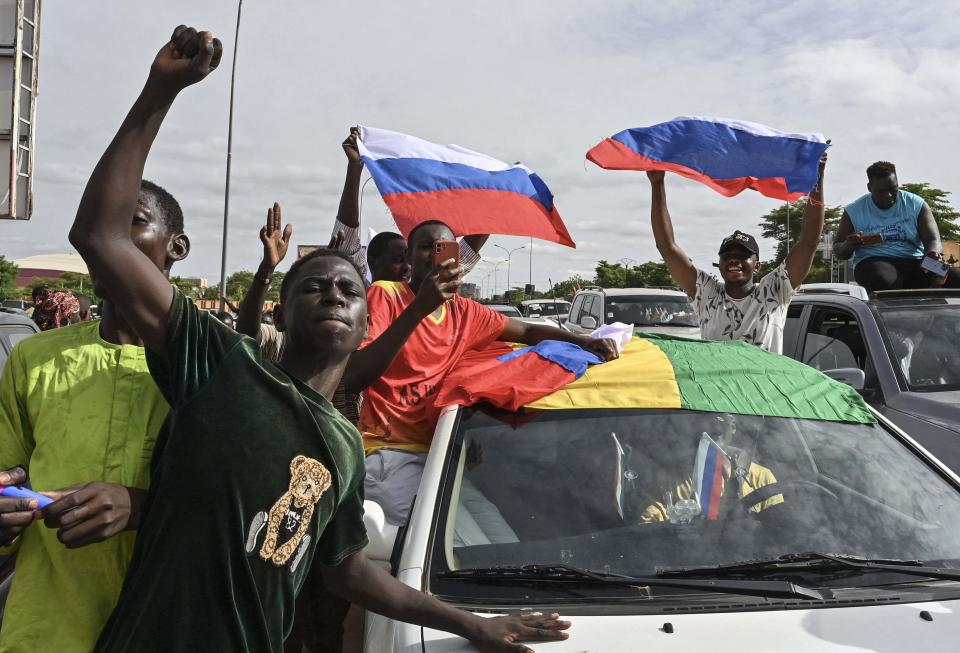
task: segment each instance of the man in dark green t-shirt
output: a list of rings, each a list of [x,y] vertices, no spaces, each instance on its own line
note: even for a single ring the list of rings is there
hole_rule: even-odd
[[[97,651],[281,651],[293,619],[295,598],[312,563],[319,564],[328,586],[343,597],[391,618],[458,633],[485,651],[522,651],[521,639],[563,639],[567,624],[554,615],[520,615],[483,619],[404,586],[359,553],[367,541],[362,521],[363,453],[359,434],[329,403],[349,358],[365,336],[368,319],[363,279],[353,264],[335,252],[323,250],[296,263],[287,274],[274,315],[288,342],[279,366],[263,359],[255,343],[194,308],[130,240],[130,221],[151,208],[136,201],[144,164],[162,121],[180,90],[206,77],[219,63],[223,48],[209,33],[180,26],[156,56],[145,87],[89,179],[69,238],[148,349],[151,372],[172,407],[152,459],[152,478],[132,560],[118,603],[97,644]]]

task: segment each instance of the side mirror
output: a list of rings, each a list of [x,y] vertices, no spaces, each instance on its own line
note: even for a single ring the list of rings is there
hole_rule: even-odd
[[[372,560],[390,563],[399,527],[387,523],[382,507],[373,501],[365,500],[363,520],[369,541],[363,552],[366,557]]]
[[[858,368],[837,368],[839,369],[824,370],[823,373],[830,378],[850,386],[858,391],[863,391],[865,387],[865,383],[866,379],[864,371]]]
[[[596,329],[598,325],[597,320],[594,316],[588,315],[581,318],[580,322],[580,326],[587,329]]]

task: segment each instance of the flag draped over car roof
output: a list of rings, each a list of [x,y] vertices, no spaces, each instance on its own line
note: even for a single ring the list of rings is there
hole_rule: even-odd
[[[556,209],[550,190],[538,175],[519,163],[511,165],[489,156],[454,145],[440,145],[409,135],[388,130],[362,126],[358,146],[360,155],[405,238],[417,224],[430,220],[441,220],[459,236],[474,234],[501,234],[533,237],[569,246],[576,247]]]
[[[757,123],[719,118],[684,116],[648,127],[628,129],[602,141],[587,153],[587,158],[605,169],[670,171],[700,182],[729,197],[751,188],[766,196],[787,201],[794,201],[809,193],[818,180],[818,160],[829,147],[821,133],[786,133]]]
[[[647,334],[635,338],[625,347],[619,359],[588,368],[582,376],[554,392],[525,405],[534,409],[617,408],[685,409],[712,412],[863,423],[876,422],[859,394],[852,388],[827,377],[815,369],[787,357],[767,352],[741,341],[699,341],[660,335]]]

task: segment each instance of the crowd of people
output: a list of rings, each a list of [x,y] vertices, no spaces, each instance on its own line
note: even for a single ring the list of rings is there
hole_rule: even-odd
[[[463,276],[478,260],[487,235],[461,238],[459,259],[435,260],[435,242],[456,239],[443,221],[424,221],[408,234],[380,233],[361,249],[358,199],[362,165],[353,130],[343,144],[348,168],[330,243],[294,261],[282,282],[279,302],[264,316],[264,299],[289,248],[294,226],[283,224],[281,206],[274,203],[260,232],[264,255],[232,326],[195,306],[169,282],[170,269],[190,253],[183,212],[169,191],[142,178],[144,165],[167,112],[184,89],[205,79],[219,65],[223,47],[211,34],[180,25],[158,53],[140,94],[87,182],[69,238],[86,262],[102,302],[99,320],[89,321],[90,306],[69,293],[45,290],[36,295],[34,316],[44,333],[25,339],[11,352],[0,386],[0,485],[29,485],[54,500],[41,509],[36,499],[0,497],[0,553],[16,553],[15,574],[0,629],[0,651],[339,650],[343,621],[351,604],[400,620],[460,634],[484,651],[527,651],[520,641],[563,639],[570,624],[555,614],[526,613],[483,619],[409,588],[364,557],[363,500],[376,501],[390,523],[403,524],[417,490],[438,415],[431,399],[443,377],[468,353],[500,341],[533,345],[549,339],[573,343],[609,362],[619,354],[615,342],[507,317],[457,294]],[[779,353],[788,302],[809,272],[824,224],[823,157],[819,180],[807,201],[800,239],[780,266],[755,283],[760,253],[756,239],[739,230],[722,240],[718,251],[721,282],[694,265],[674,239],[662,172],[650,172],[653,235],[671,274],[694,303],[705,339],[739,339]],[[936,225],[923,199],[898,190],[894,166],[878,163],[868,168],[869,194],[847,207],[837,236],[837,255],[853,258],[858,282],[872,289],[959,284],[954,270],[941,276],[920,266],[922,257],[943,260]]]

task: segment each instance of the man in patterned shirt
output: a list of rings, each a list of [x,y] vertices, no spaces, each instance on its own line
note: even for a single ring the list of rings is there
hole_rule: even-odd
[[[755,283],[754,277],[759,264],[759,249],[755,238],[738,230],[723,240],[719,249],[719,269],[722,283],[705,271],[698,269],[675,241],[672,224],[666,202],[664,171],[647,171],[652,188],[651,222],[657,247],[674,279],[691,299],[699,317],[702,338],[712,340],[742,340],[775,353],[782,353],[783,330],[788,306],[795,289],[809,273],[824,224],[823,179],[826,157],[825,153],[820,162],[819,177],[807,200],[799,239],[782,264]]]

